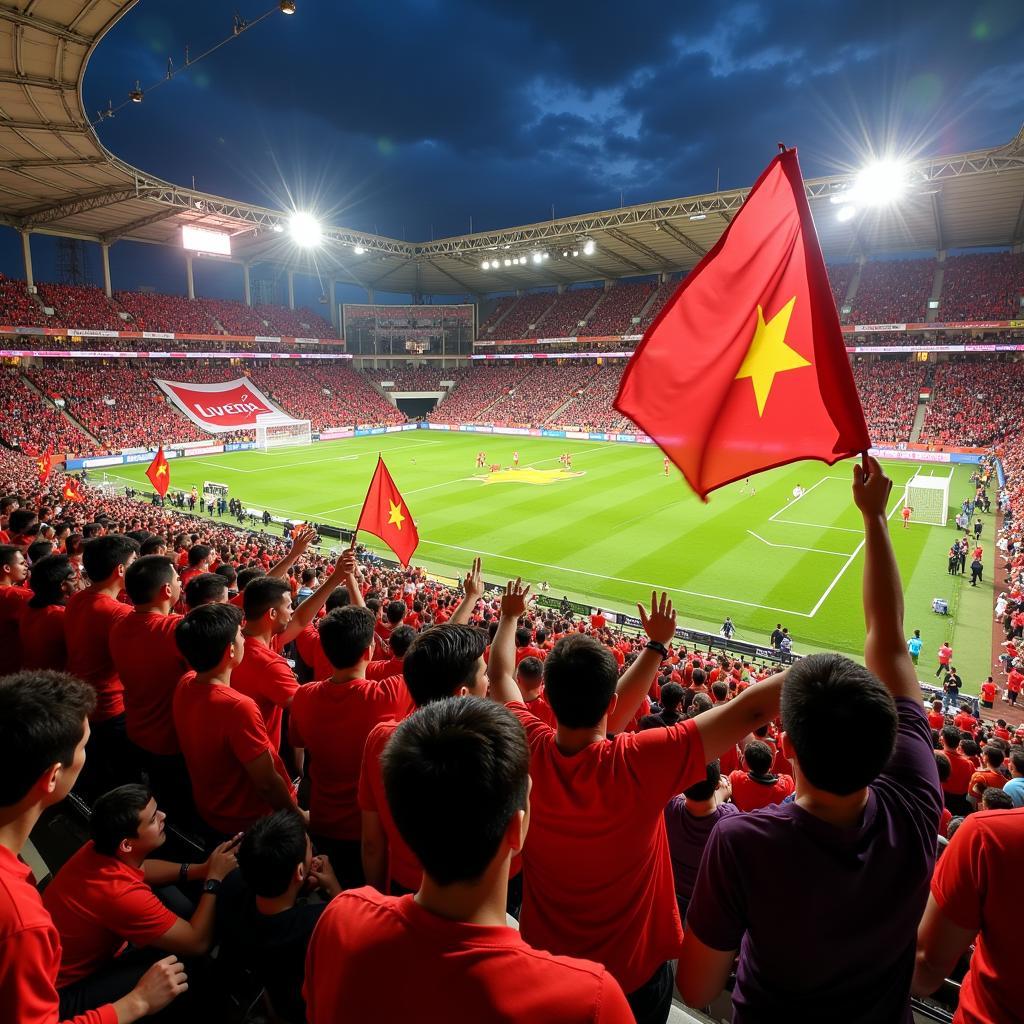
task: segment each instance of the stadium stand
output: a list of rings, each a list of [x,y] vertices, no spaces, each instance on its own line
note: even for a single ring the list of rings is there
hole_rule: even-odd
[[[859,362],[854,365],[854,378],[861,400],[871,437],[874,442],[909,442],[918,404],[919,393],[926,376],[926,364],[903,361],[882,361],[876,359],[870,362]]]
[[[493,328],[497,323],[511,308],[518,300],[518,296],[507,296],[498,300],[498,301],[490,313],[479,326],[479,333],[480,337],[489,337]]]
[[[988,447],[998,438],[1008,434],[1019,424],[1019,402],[1024,384],[1024,364],[1016,362],[949,361],[941,364],[936,368],[933,382],[934,392],[928,404],[920,438],[921,443],[976,447]]]
[[[427,417],[428,421],[445,423],[474,422],[485,422],[481,418],[490,406],[502,396],[515,387],[526,371],[522,366],[506,366],[488,365],[472,369]]]
[[[620,283],[605,291],[599,304],[588,319],[585,334],[596,336],[616,335],[638,333],[638,324],[633,323],[633,319],[639,316],[641,310],[650,297],[656,286],[651,282],[634,282],[632,283]]]
[[[422,391],[433,392],[445,390],[440,381],[459,381],[468,371],[462,368],[445,368],[432,364],[418,367],[406,366],[395,366],[374,370],[363,370],[363,375],[370,381],[383,388],[384,382],[391,382],[386,391]]]
[[[94,446],[89,438],[39,394],[29,388],[20,373],[14,367],[4,367],[0,372],[0,406],[4,410],[0,422],[0,439],[5,445],[45,451],[50,445],[55,453],[91,451]]]
[[[944,321],[1006,320],[1021,317],[1021,298],[1024,293],[1024,253],[975,254],[948,256],[942,265],[944,271],[938,319]]]
[[[851,303],[851,311],[843,322],[862,324],[925,322],[926,304],[932,289],[937,263],[934,259],[898,260],[872,261],[864,264],[856,293]]]
[[[847,293],[856,268],[856,264],[830,264],[827,268],[828,275],[833,296],[837,309],[841,308]]]
[[[100,288],[53,283],[40,283],[38,287],[39,295],[46,306],[52,307],[62,323],[69,327],[103,330],[129,330],[125,322],[117,313],[116,307]]]
[[[8,278],[0,273],[0,322],[6,325],[19,326],[51,327],[60,325],[53,317],[47,315],[28,293],[25,281]]]
[[[145,292],[115,292],[115,300],[133,317],[128,329],[180,333],[203,334],[219,333],[210,314],[199,302],[190,300],[183,296]]]
[[[644,311],[639,328],[635,333],[642,333],[649,327],[670,297],[675,293],[679,286],[681,280],[672,280],[659,285],[649,300],[649,304]]]
[[[599,367],[592,365],[570,364],[559,366],[543,363],[533,366],[504,394],[487,410],[487,417],[497,424],[508,426],[541,426],[567,401],[568,397],[586,389],[595,376],[601,372]]]
[[[525,294],[518,299],[498,326],[487,333],[487,337],[495,339],[515,339],[538,336],[537,332],[547,330],[538,324],[558,299],[557,292],[545,291]]]
[[[591,333],[592,329],[588,321],[585,327],[581,327],[580,323],[603,296],[602,290],[597,288],[578,288],[567,290],[559,295],[544,318],[543,325],[545,336],[554,337],[573,336]]]

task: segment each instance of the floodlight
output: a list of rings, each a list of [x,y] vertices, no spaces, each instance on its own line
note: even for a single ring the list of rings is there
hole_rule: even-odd
[[[852,190],[858,201],[864,204],[881,206],[893,203],[905,193],[909,184],[909,168],[903,162],[896,160],[882,160],[866,166],[857,176]]]
[[[296,5],[295,0],[280,0],[279,7],[281,13],[288,15],[292,15],[296,13]]]
[[[857,214],[857,208],[851,204],[847,204],[840,208],[837,213],[837,219],[841,222],[846,222],[852,219]]]
[[[543,257],[540,252],[534,252],[532,255],[532,259],[534,264],[541,264]]]
[[[575,248],[572,252],[572,255],[574,258],[579,256],[579,250]]]
[[[484,260],[481,264],[481,269],[485,271],[490,270],[490,264],[488,260]]]
[[[564,258],[569,256],[569,254],[568,250],[563,250],[562,254]]]
[[[700,221],[705,220],[707,215],[704,213],[697,213],[689,216],[689,221]]]
[[[593,254],[595,250],[595,244],[592,239],[588,239],[584,242],[583,249],[583,253],[588,256]]]
[[[312,248],[319,244],[321,237],[321,228],[315,217],[310,213],[302,211],[296,211],[290,219],[289,229],[295,243],[304,248]]]
[[[509,267],[507,266],[511,266],[512,263],[511,259],[506,257],[504,260],[504,266]]]
[[[276,223],[272,225],[272,230],[276,233],[282,233],[284,229],[280,223]]]
[[[362,245],[357,244],[353,246],[353,251],[356,255],[360,255],[364,254],[366,250]]]

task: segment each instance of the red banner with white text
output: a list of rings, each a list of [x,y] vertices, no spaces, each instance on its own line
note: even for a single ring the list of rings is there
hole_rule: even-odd
[[[250,380],[244,377],[216,384],[182,383],[157,379],[154,381],[178,408],[201,429],[214,433],[220,433],[255,427],[257,416],[267,414],[280,414],[281,410],[274,406]]]

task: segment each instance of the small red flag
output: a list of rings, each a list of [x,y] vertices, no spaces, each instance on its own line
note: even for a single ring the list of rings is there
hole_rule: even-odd
[[[73,502],[82,503],[86,501],[85,496],[82,492],[80,482],[76,477],[67,477],[62,491],[62,495],[65,502]]]
[[[847,357],[835,305],[802,182],[796,151],[790,148],[773,159],[718,242],[689,275],[652,324],[627,367],[614,407],[652,437],[683,473],[692,488],[705,500],[710,491],[756,472],[808,458],[831,464],[869,448],[868,432]]]
[[[161,498],[165,497],[170,485],[169,465],[161,446],[146,471],[146,475]]]
[[[45,484],[52,472],[52,444],[47,447],[45,452],[37,456],[36,462],[39,479],[40,484]]]
[[[356,527],[357,531],[364,530],[379,538],[391,548],[403,565],[408,565],[419,542],[418,532],[409,511],[382,458],[380,456]]]

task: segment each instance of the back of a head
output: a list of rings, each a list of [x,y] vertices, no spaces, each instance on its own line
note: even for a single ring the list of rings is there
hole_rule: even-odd
[[[540,659],[531,656],[523,659],[518,665],[516,670],[517,678],[530,685],[539,685],[543,678],[543,664]]]
[[[391,625],[396,625],[404,620],[407,610],[404,601],[393,600],[388,603],[385,610],[385,614],[388,621]]]
[[[201,544],[195,544],[188,550],[188,563],[189,567],[196,567],[210,557],[212,551],[209,546]]]
[[[774,756],[773,752],[767,744],[759,740],[755,740],[748,743],[743,749],[743,758],[749,771],[754,775],[763,776],[769,774]]]
[[[139,558],[130,565],[125,573],[124,588],[134,605],[145,605],[157,600],[161,588],[172,583],[176,575],[176,571],[172,558],[160,555],[148,555]]]
[[[262,568],[256,567],[250,567],[241,570],[237,574],[236,581],[239,592],[243,592],[247,589],[249,584],[255,580],[265,577],[267,573]]]
[[[883,769],[892,754],[896,738],[897,718],[895,702],[887,689],[867,668],[837,654],[815,654],[802,659],[789,669],[781,700],[782,723],[792,745],[802,774],[812,786],[835,795],[849,795],[869,785]],[[836,757],[835,736],[858,736],[858,742],[848,746],[842,757]]]
[[[998,787],[988,787],[984,789],[979,810],[991,811],[994,810],[1011,810],[1013,807],[1013,802],[1011,796]]]
[[[433,701],[403,721],[387,744],[381,759],[385,791],[396,826],[432,880],[441,886],[478,879],[493,859],[514,813],[527,808],[529,749],[523,727],[508,710],[486,699],[468,697]]]
[[[372,613],[364,607],[351,605],[335,609],[321,619],[319,625],[319,634],[321,645],[328,660],[335,669],[346,669],[355,666],[360,660],[363,654],[373,644],[375,619]]]
[[[139,547],[136,542],[122,535],[116,534],[110,534],[102,536],[94,537],[84,544],[82,562],[84,571],[92,583],[102,582],[110,578],[120,565],[127,565],[132,556],[138,552]]]
[[[684,692],[683,687],[676,683],[670,682],[661,687],[660,698],[660,703],[664,711],[672,712],[676,712],[682,703],[684,696]]]
[[[29,584],[33,594],[32,604],[37,607],[57,603],[63,599],[63,584],[75,577],[75,570],[67,556],[59,554],[52,554],[33,564]]]
[[[711,699],[707,694],[702,693],[698,693],[694,695],[688,714],[688,718],[693,718],[712,709],[714,705]]]
[[[46,557],[52,554],[54,550],[54,545],[50,540],[39,539],[32,542],[27,548],[26,555],[29,562],[33,566]]]
[[[689,801],[702,801],[710,799],[718,787],[721,777],[720,761],[716,760],[707,765],[706,778],[683,791],[684,798]]]
[[[295,810],[281,809],[260,819],[247,830],[239,846],[237,856],[240,873],[247,886],[258,896],[266,898],[278,898],[287,890],[295,875],[296,867],[305,862],[307,851],[307,832],[302,818]]]
[[[712,693],[717,703],[725,700],[728,694],[728,687],[726,683],[721,681],[716,681],[712,686]]]
[[[18,508],[11,513],[8,521],[7,532],[12,537],[16,536],[23,539],[34,537],[38,532],[38,517],[32,509],[26,508]]]
[[[261,576],[248,583],[243,592],[243,605],[246,621],[251,622],[256,622],[263,618],[271,608],[279,604],[283,595],[291,595],[290,586],[286,581],[277,577]]]
[[[166,550],[167,544],[166,538],[161,535],[153,534],[149,534],[140,543],[140,555],[144,556],[154,554],[159,554]]]
[[[411,626],[403,625],[396,627],[389,638],[392,654],[395,658],[403,658],[408,651],[412,643],[416,636],[416,632]]]
[[[521,627],[516,630],[514,639],[516,647],[527,647],[532,641],[532,634],[530,629],[525,627]]]
[[[990,768],[997,770],[1001,767],[1004,759],[1004,753],[1002,748],[994,744],[990,744],[985,747],[983,752],[985,760]]]
[[[1024,750],[1018,747],[1011,750],[1010,758],[1015,771],[1020,775],[1024,776]]]
[[[947,725],[942,728],[940,735],[944,746],[947,750],[953,751],[958,749],[961,741],[961,734],[959,729],[951,725]]]
[[[65,673],[41,670],[20,672],[0,678],[0,807],[10,807],[22,800],[47,768],[59,763],[67,768],[73,761],[75,750],[84,735],[85,721],[95,708],[95,691],[87,684]]]
[[[692,675],[692,682],[694,687],[703,686],[706,680],[706,675],[703,669],[699,668],[694,668]]]
[[[448,623],[432,627],[416,635],[403,660],[403,673],[407,686],[416,705],[421,707],[434,701],[451,696],[462,686],[471,686],[476,676],[479,661],[487,646],[487,635],[477,627]]]
[[[208,672],[219,664],[227,648],[235,639],[242,620],[242,611],[232,604],[207,604],[190,611],[178,624],[175,630],[175,641],[180,652],[192,669],[197,672]]]
[[[228,594],[228,584],[224,576],[219,573],[205,572],[193,577],[187,584],[184,590],[185,603],[190,610],[205,604],[226,602]]]
[[[618,675],[617,664],[609,649],[592,637],[575,633],[560,639],[544,662],[545,695],[559,724],[569,728],[594,728],[605,715],[616,690]]]
[[[103,794],[95,801],[90,819],[90,835],[98,852],[113,857],[122,839],[138,836],[140,815],[152,798],[150,791],[143,785],[129,784],[118,787]]]
[[[952,769],[949,759],[946,755],[940,752],[935,752],[935,758],[937,771],[940,783],[947,781],[950,778]]]

